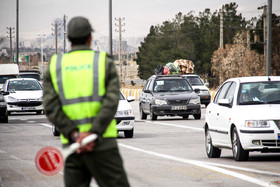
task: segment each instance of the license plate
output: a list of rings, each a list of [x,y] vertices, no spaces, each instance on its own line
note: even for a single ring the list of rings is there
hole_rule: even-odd
[[[187,108],[187,106],[173,106],[172,105],[171,110],[186,110]]]
[[[22,107],[22,110],[35,110],[35,107]]]

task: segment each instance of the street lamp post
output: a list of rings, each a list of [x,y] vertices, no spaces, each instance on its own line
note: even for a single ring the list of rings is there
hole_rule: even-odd
[[[43,78],[44,65],[43,62],[43,50],[42,41],[42,37],[46,36],[44,35],[46,34],[42,34],[40,35],[39,33],[41,44],[41,56],[42,68],[41,72],[42,76],[42,80]]]

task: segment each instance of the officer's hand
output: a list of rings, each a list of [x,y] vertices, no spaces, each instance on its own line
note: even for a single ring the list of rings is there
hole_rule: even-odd
[[[80,153],[91,152],[96,144],[96,142],[94,141],[92,142],[91,142],[83,146],[77,150],[78,155]],[[81,143],[83,139],[84,138],[92,134],[88,132],[83,132],[85,133],[80,133],[77,139],[76,138],[76,142]]]

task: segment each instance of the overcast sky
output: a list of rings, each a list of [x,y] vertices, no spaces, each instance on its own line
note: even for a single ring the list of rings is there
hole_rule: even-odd
[[[182,12],[184,15],[191,11],[195,11],[196,15],[208,8],[213,12],[220,9],[222,5],[232,2],[236,2],[238,5],[238,13],[242,13],[242,15],[247,20],[254,16],[258,17],[262,14],[263,10],[257,10],[257,7],[267,4],[267,0],[183,0],[112,0],[113,11],[113,36],[119,36],[115,29],[119,29],[115,25],[116,22],[114,18],[125,18],[124,24],[125,22],[123,37],[134,36],[146,36],[149,32],[150,26],[160,24],[164,21],[173,19],[177,13]],[[94,36],[108,36],[109,31],[108,24],[108,9],[109,11],[108,4],[109,0],[19,0],[19,19],[20,37],[28,38],[31,37],[35,37],[39,34],[52,34],[52,24],[55,18],[62,18],[65,14],[70,19],[75,16],[84,16],[88,18],[92,24],[95,31]],[[0,0],[0,37],[7,37],[7,27],[16,27],[16,0]],[[280,16],[280,0],[273,0],[273,12]]]

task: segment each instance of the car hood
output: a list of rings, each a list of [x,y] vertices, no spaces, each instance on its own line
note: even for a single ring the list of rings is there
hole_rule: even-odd
[[[191,99],[196,98],[198,97],[196,93],[194,92],[164,92],[160,93],[155,93],[155,98],[160,99],[182,99],[180,100],[185,99]]]
[[[125,110],[131,110],[132,109],[130,105],[127,100],[119,100],[118,109],[117,108],[118,111]]]
[[[235,110],[239,112],[233,112],[237,114],[236,118],[241,118],[249,120],[254,120],[254,119],[258,120],[267,119],[274,119],[272,120],[280,119],[279,113],[280,109],[280,104],[265,104],[261,105],[249,105],[237,106]]]
[[[193,90],[194,89],[207,90],[209,91],[209,89],[204,85],[192,85]]]
[[[9,96],[13,97],[17,99],[35,99],[39,98],[43,96],[43,91],[41,90],[37,90],[39,91],[22,91],[10,92],[10,94],[5,96],[5,98],[9,97]]]

